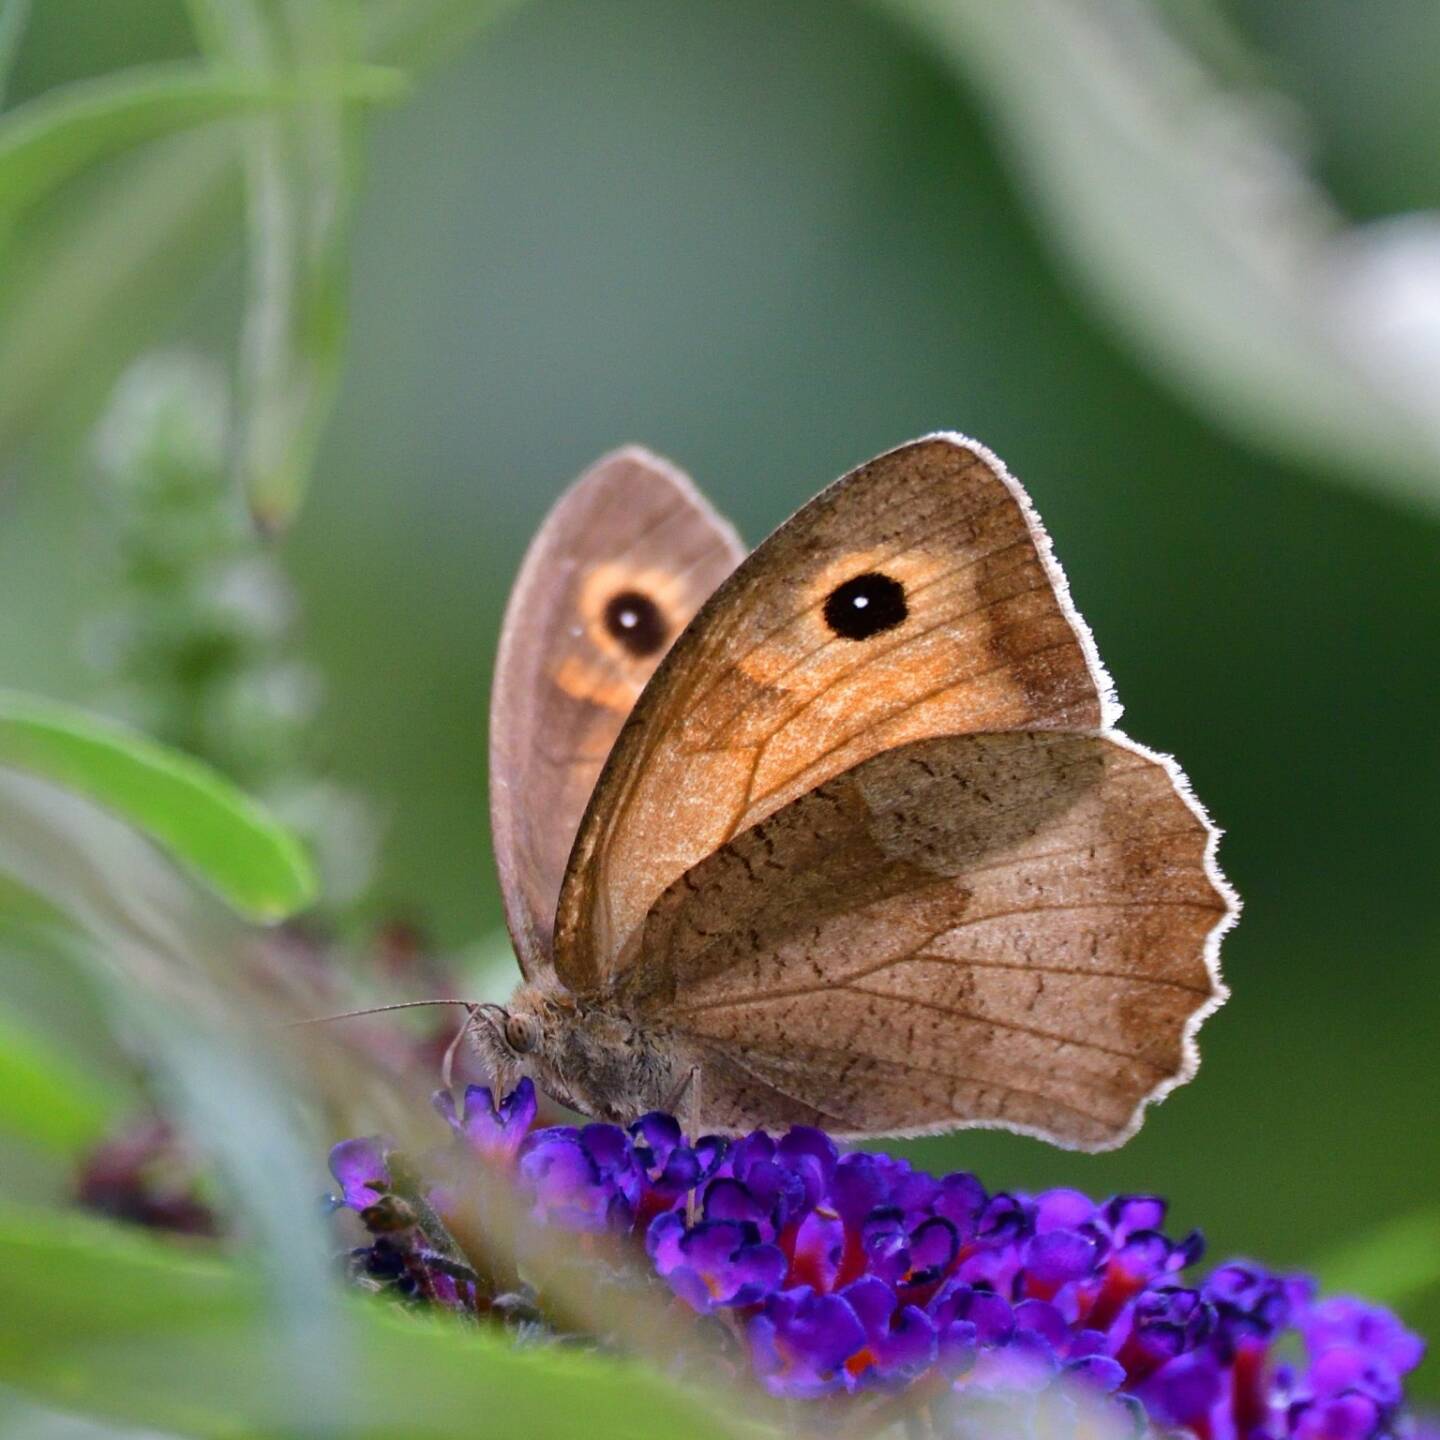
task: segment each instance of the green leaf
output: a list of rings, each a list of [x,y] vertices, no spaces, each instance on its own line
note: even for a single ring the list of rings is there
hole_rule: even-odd
[[[298,841],[262,808],[208,767],[116,724],[66,706],[0,690],[0,763],[35,773],[97,801],[143,831],[244,915],[263,921],[281,920],[310,902],[317,891],[313,868]]]
[[[28,16],[29,0],[0,0],[0,105],[3,105],[7,85]]]
[[[250,122],[245,133],[249,275],[247,313],[240,368],[240,407],[236,452],[240,483],[261,532],[274,533],[287,528],[303,498],[319,439],[337,393],[346,330],[349,223],[354,194],[356,159],[352,122],[336,89],[310,84],[301,105]],[[345,20],[332,0],[282,0],[278,5],[249,0],[189,0],[202,48],[221,66],[251,75],[258,84],[280,84],[288,77],[326,69],[340,74],[347,64]]]
[[[16,928],[27,929],[55,924],[61,917],[52,905],[10,875],[0,871],[0,939],[7,938]]]
[[[1389,1306],[1405,1306],[1431,1291],[1440,1291],[1440,1209],[1432,1209],[1389,1221],[1323,1259],[1316,1268],[1326,1291],[1359,1294]]]
[[[471,1440],[479,1433],[494,1439],[631,1440],[668,1433],[698,1440],[735,1434],[703,1402],[650,1372],[612,1357],[550,1347],[517,1347],[499,1331],[398,1313],[380,1303],[359,1300],[342,1308],[341,1363],[348,1368],[335,1413],[313,1414],[308,1396],[284,1384],[286,1357],[269,1332],[261,1287],[246,1268],[89,1218],[0,1209],[0,1274],[4,1274],[6,1302],[0,1309],[0,1379],[32,1399],[85,1414],[200,1437],[326,1435]]]
[[[449,59],[479,31],[521,6],[525,0],[370,0],[362,12],[368,52],[385,57],[391,63],[420,65]]]
[[[137,68],[67,85],[23,104],[0,120],[0,228],[11,223],[17,216],[93,163],[147,140],[246,111],[293,107],[322,82],[320,77],[292,77],[280,82],[234,70],[225,71],[195,64],[171,64]],[[366,66],[324,78],[324,86],[351,99],[377,100],[393,97],[399,90],[396,72]]]
[[[120,157],[75,199],[53,208],[45,226],[21,224],[0,268],[0,456],[12,454],[46,416],[63,404],[93,403],[118,368],[174,322],[177,312],[227,249],[239,217],[233,136],[221,127],[188,131]]]
[[[64,1055],[0,1005],[0,1130],[61,1155],[74,1155],[100,1140],[114,1116],[103,1091]]]
[[[972,86],[998,127],[1004,156],[1070,277],[1149,368],[1210,419],[1250,443],[1432,508],[1440,505],[1440,434],[1433,362],[1388,324],[1381,275],[1395,276],[1393,253],[1366,228],[1349,226],[1277,128],[1265,96],[1227,87],[1167,32],[1155,9],[1136,0],[1006,0],[871,0],[881,10],[901,18]],[[1389,308],[1402,303],[1392,282]]]
[[[190,130],[122,157],[113,168],[50,216],[46,233],[16,237],[25,263],[0,268],[0,458],[8,455],[61,405],[97,395],[125,362],[166,330],[189,294],[219,260],[229,260],[235,220],[234,137],[226,128]],[[518,0],[373,0],[353,17],[365,40],[364,60],[384,66],[450,58],[474,29],[518,6]]]

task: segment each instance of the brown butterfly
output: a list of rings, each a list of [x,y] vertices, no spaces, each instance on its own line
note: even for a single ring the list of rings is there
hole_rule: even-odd
[[[1081,1148],[1111,1147],[1132,1133],[1145,1106],[1194,1073],[1196,1027],[1223,1000],[1216,950],[1238,907],[1213,858],[1217,836],[1175,764],[1122,736],[1108,680],[1026,494],[989,450],[958,435],[936,434],[888,452],[835,482],[745,558],[736,536],[674,467],[635,447],[605,457],[560,500],[533,542],[514,588],[500,644],[492,712],[492,823],[507,917],[525,979],[507,1007],[472,1007],[466,1031],[504,1079],[526,1069],[555,1100],[610,1121],[677,1106],[693,1131],[817,1124],[840,1136],[919,1134],[966,1126],[1001,1126]]]

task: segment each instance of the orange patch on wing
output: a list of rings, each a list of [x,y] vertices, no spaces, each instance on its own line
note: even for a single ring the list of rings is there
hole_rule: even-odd
[[[606,675],[603,670],[586,664],[579,656],[569,655],[552,673],[552,679],[560,689],[573,698],[622,713],[628,713],[642,687],[627,680]]]

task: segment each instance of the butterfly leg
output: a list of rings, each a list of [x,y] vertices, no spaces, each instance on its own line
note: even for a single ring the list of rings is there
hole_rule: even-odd
[[[701,1088],[700,1069],[692,1066],[688,1079],[688,1102],[686,1106],[686,1123],[685,1128],[692,1146],[697,1142],[700,1134]],[[698,1190],[692,1186],[687,1199],[687,1225],[692,1226],[696,1224],[699,1217]]]
[[[700,1132],[701,1084],[699,1066],[692,1066],[666,1105],[666,1110],[680,1117],[682,1101],[684,1108],[684,1117],[681,1123],[682,1137],[692,1145],[698,1140]],[[693,1226],[698,1218],[698,1198],[694,1188],[687,1193],[686,1216],[687,1225]]]

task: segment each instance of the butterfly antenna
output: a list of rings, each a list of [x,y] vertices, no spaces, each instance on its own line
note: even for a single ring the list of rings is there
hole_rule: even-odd
[[[491,1008],[503,1010],[501,1006],[461,999],[431,999],[407,1002],[399,1002],[288,1022],[288,1028],[292,1028],[329,1023],[364,1016],[422,1007],[450,1005],[465,1006],[472,1014],[477,1011]]]

